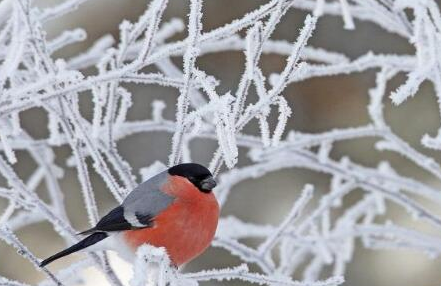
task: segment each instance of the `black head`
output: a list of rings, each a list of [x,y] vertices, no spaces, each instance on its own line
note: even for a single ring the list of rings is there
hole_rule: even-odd
[[[217,185],[211,173],[208,169],[201,165],[194,163],[183,163],[185,164],[180,164],[172,167],[167,170],[170,175],[175,175],[187,178],[191,182],[201,191],[205,193],[210,193],[212,189]]]

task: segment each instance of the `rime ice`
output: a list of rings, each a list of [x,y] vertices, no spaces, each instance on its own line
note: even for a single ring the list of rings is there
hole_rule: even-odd
[[[441,219],[421,204],[422,199],[441,205],[441,192],[429,185],[397,173],[388,162],[382,162],[376,167],[366,167],[345,157],[337,161],[330,157],[334,143],[345,140],[372,137],[379,139],[375,146],[378,151],[386,150],[403,156],[440,180],[441,167],[434,159],[418,151],[393,132],[385,119],[383,103],[390,98],[398,106],[415,95],[424,81],[433,83],[438,98],[441,94],[441,16],[435,0],[421,0],[273,0],[220,27],[204,32],[202,25],[204,0],[190,0],[188,19],[161,20],[169,1],[153,0],[138,20],[132,23],[124,20],[120,25],[120,42],[105,34],[83,52],[65,60],[54,60],[52,54],[67,46],[85,40],[87,31],[80,29],[66,30],[49,40],[42,25],[74,10],[86,0],[67,0],[57,5],[42,9],[33,6],[30,0],[2,0],[0,6],[0,171],[8,184],[0,187],[0,196],[9,202],[0,215],[0,238],[38,268],[39,259],[13,233],[25,226],[46,220],[69,245],[78,240],[68,218],[59,182],[64,171],[56,163],[53,147],[68,146],[72,155],[66,163],[76,169],[89,222],[93,226],[99,218],[89,171],[98,173],[116,200],[120,201],[140,182],[131,167],[118,152],[116,143],[129,135],[159,131],[171,134],[170,156],[140,169],[143,180],[169,165],[192,160],[190,147],[194,138],[214,140],[218,145],[211,162],[205,162],[218,177],[219,184],[215,191],[221,205],[225,204],[232,189],[238,183],[286,168],[302,168],[327,174],[332,178],[328,190],[313,203],[313,185],[306,185],[288,213],[276,226],[251,223],[232,216],[222,218],[212,246],[224,249],[241,260],[242,264],[220,269],[206,270],[194,273],[182,273],[171,267],[165,250],[144,246],[139,249],[131,285],[197,285],[203,281],[225,281],[236,279],[259,285],[324,286],[341,285],[347,266],[354,257],[354,245],[359,239],[365,248],[378,250],[401,248],[418,250],[432,258],[441,254],[441,239],[391,222],[379,223],[374,219],[385,213],[389,203],[396,204],[415,219],[425,221],[440,230]],[[289,84],[317,77],[366,72],[375,70],[375,84],[369,91],[368,111],[371,121],[366,125],[311,134],[286,129],[288,118],[295,115],[296,106],[289,106],[284,91]],[[368,21],[405,39],[415,47],[415,53],[406,55],[368,53],[352,60],[340,52],[311,46],[307,41],[312,37],[317,22],[325,15],[341,16],[344,29],[357,30],[357,21]],[[133,96],[122,83],[151,84],[178,89],[175,118],[170,120],[163,117],[165,102],[154,100],[146,120],[128,121]],[[246,60],[238,86],[222,95],[218,91],[219,80],[196,65],[198,56],[224,51],[242,51]],[[78,282],[76,275],[81,269],[93,265],[102,271],[111,285],[122,285],[104,254],[89,253],[88,258],[55,273],[42,269],[47,278],[41,285],[66,285]],[[19,114],[34,107],[40,107],[48,114],[49,138],[35,140],[21,128]],[[293,42],[272,39],[273,32],[290,9],[301,9],[310,12]],[[17,160],[16,152],[24,150],[29,153],[37,166],[28,178],[19,178],[13,167]],[[286,57],[284,68],[266,78],[261,69],[260,61],[263,54],[275,54]],[[94,117],[89,121],[81,116],[77,98],[86,91],[91,92]],[[364,191],[362,198],[335,217],[331,212],[342,207],[342,199],[357,188]],[[425,134],[420,140],[424,147],[441,151],[441,128],[436,135]],[[390,94],[386,93],[387,84],[397,73],[405,73],[408,79]],[[243,130],[252,121],[258,122],[260,134],[247,134]],[[256,249],[241,242],[247,238],[258,238],[262,242]],[[248,152],[249,164],[238,167],[239,152]],[[267,119],[271,111],[278,113],[277,124],[271,129]],[[35,190],[40,183],[45,185],[47,200],[43,200]],[[304,263],[301,281],[292,280],[292,274]],[[0,285],[26,285],[1,276]],[[252,86],[259,98],[250,104],[248,96]],[[177,33],[184,33],[186,37],[180,41],[167,41]],[[171,61],[171,57],[182,57],[182,70]],[[86,76],[82,70],[94,66],[97,73]],[[325,266],[333,271],[330,277],[323,276]],[[154,66],[159,72],[143,72],[148,66]],[[403,9],[411,10],[415,18],[409,19]],[[93,163],[93,171],[87,168],[86,159]],[[258,271],[249,271],[249,265],[257,265]],[[222,172],[224,163],[228,170]]]

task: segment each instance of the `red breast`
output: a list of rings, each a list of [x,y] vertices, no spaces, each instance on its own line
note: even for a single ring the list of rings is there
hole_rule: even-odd
[[[213,193],[204,193],[200,191],[189,181],[186,178],[178,176],[170,176],[166,184],[164,184],[162,191],[175,197],[175,201],[161,213],[155,217],[154,227],[137,230],[125,231],[124,236],[127,242],[134,250],[141,245],[145,243],[158,247],[165,247],[171,260],[178,266],[183,264],[191,260],[203,252],[210,244],[214,236],[217,226],[219,215],[219,206]]]

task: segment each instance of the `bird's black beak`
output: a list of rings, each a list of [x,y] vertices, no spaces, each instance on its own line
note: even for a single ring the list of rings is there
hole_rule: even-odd
[[[212,176],[210,176],[201,181],[201,185],[200,183],[202,189],[207,191],[211,191],[215,186],[216,188],[217,183],[216,182]]]

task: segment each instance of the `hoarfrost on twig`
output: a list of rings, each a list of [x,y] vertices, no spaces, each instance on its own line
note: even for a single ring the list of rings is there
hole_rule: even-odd
[[[191,0],[187,27],[181,19],[161,20],[169,1],[153,0],[136,22],[121,22],[119,42],[109,35],[104,35],[82,52],[64,60],[54,58],[54,53],[71,44],[85,40],[87,31],[78,28],[64,31],[50,39],[45,38],[44,24],[74,10],[88,0],[70,0],[41,9],[28,0],[2,0],[0,7],[0,173],[7,184],[0,187],[0,197],[8,203],[0,214],[0,237],[37,268],[39,260],[15,234],[21,228],[46,220],[68,244],[77,241],[76,231],[70,224],[60,184],[64,171],[57,163],[54,148],[65,146],[72,151],[66,165],[75,168],[89,222],[94,225],[99,217],[91,177],[94,172],[100,176],[115,199],[119,201],[140,182],[131,166],[119,152],[117,143],[129,136],[142,133],[163,132],[172,136],[168,165],[193,161],[193,139],[213,140],[218,146],[209,165],[219,182],[215,192],[222,208],[236,184],[283,169],[300,168],[326,174],[331,178],[328,190],[315,202],[311,200],[313,187],[307,184],[284,219],[274,225],[248,222],[231,215],[221,218],[213,245],[224,249],[241,260],[243,265],[185,274],[171,266],[165,249],[143,246],[138,249],[131,285],[197,285],[203,281],[228,281],[234,279],[262,285],[341,285],[348,264],[355,258],[354,248],[358,239],[365,248],[377,250],[390,249],[405,249],[422,252],[432,258],[441,255],[440,238],[391,222],[379,223],[375,218],[385,214],[391,202],[417,220],[429,222],[437,231],[441,230],[441,218],[425,202],[441,205],[441,193],[429,184],[401,174],[387,161],[380,162],[376,168],[351,161],[347,156],[337,159],[332,156],[333,146],[340,141],[375,137],[375,150],[396,153],[433,176],[438,183],[441,179],[441,166],[437,161],[396,134],[386,120],[384,102],[390,99],[396,106],[417,95],[423,82],[432,82],[438,102],[441,97],[441,14],[434,0],[273,0],[212,31],[202,30],[204,0]],[[376,73],[375,84],[369,91],[368,111],[370,122],[360,126],[328,130],[313,134],[288,129],[288,118],[296,113],[296,106],[290,106],[286,87],[292,83],[319,77],[363,73],[370,70]],[[357,32],[356,21],[367,21],[402,38],[416,48],[412,54],[380,54],[369,52],[356,58],[350,58],[343,53],[309,45],[308,41],[321,18],[327,16],[341,16],[344,28]],[[243,51],[245,62],[238,86],[221,95],[218,88],[221,80],[201,69],[196,61],[199,56],[232,51]],[[146,119],[129,121],[133,95],[125,84],[157,85],[177,90],[176,119],[170,120],[163,114],[167,107],[161,98],[155,98]],[[89,253],[88,258],[54,274],[42,267],[47,277],[40,285],[67,285],[78,281],[74,274],[92,264],[102,271],[112,286],[122,285],[106,255]],[[272,38],[273,33],[291,8],[310,11],[294,42]],[[48,116],[48,138],[35,139],[22,127],[21,114],[35,107],[42,109]],[[283,70],[265,74],[261,60],[267,53],[287,58]],[[35,166],[29,177],[22,178],[14,168],[22,152],[28,152]],[[138,171],[143,181],[165,169],[166,157]],[[422,147],[441,151],[441,128],[436,135],[425,134],[421,139]],[[88,120],[82,114],[78,99],[91,93],[93,108],[92,120]],[[387,87],[396,74],[405,74],[407,79],[389,95]],[[345,196],[359,189],[365,192],[353,205],[347,206],[342,203]],[[246,126],[256,119],[261,134],[248,134]],[[0,285],[25,286],[22,282],[0,277]],[[261,245],[254,249],[243,241],[248,238],[261,239]],[[172,57],[183,58],[183,69],[173,63]],[[173,35],[187,32],[185,40],[174,40]],[[268,121],[272,112],[279,115],[274,125]],[[83,69],[96,67],[96,73],[85,75]],[[249,161],[240,161],[240,152],[247,152]],[[293,280],[292,275],[300,271],[304,280]],[[249,92],[254,87],[258,99],[253,102]],[[324,278],[325,268],[332,269],[332,277]],[[256,264],[258,272],[249,271],[250,264]],[[146,72],[144,68],[153,66],[156,72]],[[44,194],[36,190],[42,184]],[[224,162],[228,170],[221,169]]]

